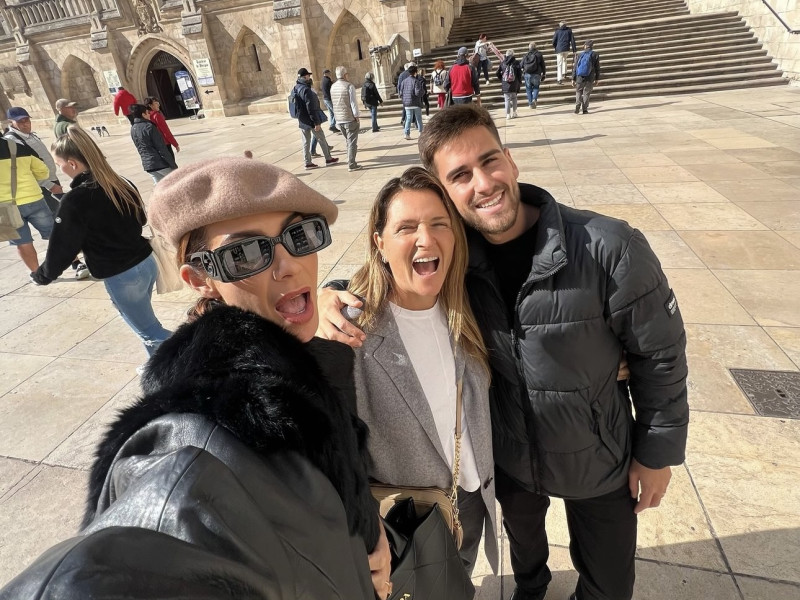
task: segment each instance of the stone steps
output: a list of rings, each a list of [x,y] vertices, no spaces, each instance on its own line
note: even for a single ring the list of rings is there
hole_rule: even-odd
[[[574,92],[570,84],[558,85],[555,80],[556,63],[550,42],[557,23],[562,19],[572,26],[580,52],[585,39],[594,39],[594,49],[600,53],[602,80],[592,95],[593,100],[690,93],[787,84],[785,78],[738,13],[731,12],[691,15],[681,0],[633,0],[624,3],[608,2],[590,5],[584,1],[528,0],[510,0],[503,2],[465,7],[461,16],[454,24],[446,44],[417,59],[418,66],[430,72],[435,59],[443,58],[450,67],[460,46],[465,45],[471,50],[479,32],[485,32],[501,52],[512,47],[519,59],[525,54],[529,41],[535,41],[545,57],[548,75],[540,90],[539,105],[574,103]],[[481,84],[482,105],[490,109],[504,106],[501,85],[494,74],[500,62],[493,54],[490,84]],[[399,116],[402,106],[396,97],[386,101],[381,110],[383,117]],[[522,105],[526,104],[524,86],[520,93]]]

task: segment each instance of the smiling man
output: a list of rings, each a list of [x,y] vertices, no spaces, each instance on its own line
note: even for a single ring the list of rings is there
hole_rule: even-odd
[[[493,376],[490,395],[497,492],[509,537],[516,584],[513,600],[542,600],[550,579],[545,519],[551,496],[565,499],[571,556],[579,577],[573,600],[624,600],[632,598],[638,512],[659,505],[670,481],[671,467],[683,463],[688,423],[684,326],[677,303],[658,261],[643,235],[622,221],[561,205],[544,189],[517,181],[519,170],[487,111],[467,104],[439,112],[428,123],[418,143],[423,164],[440,178],[467,227],[470,255],[466,286],[489,353]],[[331,322],[326,335],[358,346],[361,334],[333,312],[323,311]],[[626,354],[630,370],[630,381],[617,381],[618,364]],[[338,302],[359,303],[338,291]]]

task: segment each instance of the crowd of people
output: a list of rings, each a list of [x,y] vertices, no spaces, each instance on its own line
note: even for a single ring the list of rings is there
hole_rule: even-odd
[[[422,126],[426,80],[415,64],[408,64],[397,88],[403,102],[405,137],[416,122],[420,163],[386,182],[375,199],[366,225],[370,235],[364,263],[350,281],[335,281],[318,291],[318,252],[331,245],[338,209],[331,200],[282,169],[249,157],[208,159],[178,167],[174,153],[180,150],[152,97],[140,104],[120,92],[119,109],[131,120],[131,138],[155,184],[147,213],[136,186],[113,171],[92,137],[77,125],[75,103],[59,99],[53,157],[31,131],[28,114],[18,106],[7,113],[17,128],[0,148],[0,182],[1,197],[14,199],[26,221],[16,245],[36,285],[49,285],[81,254],[150,356],[142,370],[141,397],[118,415],[99,444],[91,471],[82,531],[48,551],[0,591],[0,599],[31,597],[85,598],[138,597],[404,599],[393,586],[393,549],[369,484],[453,489],[462,533],[458,553],[467,575],[475,566],[482,538],[489,565],[498,569],[496,502],[509,536],[516,600],[543,600],[550,580],[545,519],[552,496],[565,499],[571,558],[579,575],[572,600],[631,599],[639,512],[659,505],[668,489],[672,467],[683,463],[688,425],[686,339],[679,307],[659,262],[642,234],[619,220],[559,204],[544,188],[518,181],[519,169],[491,117],[473,98],[480,96],[480,72],[488,80],[490,42],[482,35],[475,47],[479,70],[462,47],[449,70],[438,60],[430,76],[440,110]],[[314,168],[312,138],[334,165],[322,124],[347,139],[348,169],[355,172],[360,109],[345,66],[322,73],[324,113],[307,69],[299,68],[294,94],[306,168]],[[182,281],[198,295],[185,323],[173,333],[162,327],[152,309],[151,296],[158,271],[151,246],[141,233],[146,223],[173,245]],[[508,120],[517,115],[516,99],[524,81],[533,108],[546,67],[534,43],[521,62],[509,48],[498,65]],[[600,66],[590,40],[572,68],[583,112]],[[369,72],[361,100],[370,109],[374,132],[382,99]],[[30,223],[50,242],[43,265],[31,262]],[[70,191],[61,197],[55,166],[72,179]],[[40,184],[56,198],[57,219],[42,195]]]

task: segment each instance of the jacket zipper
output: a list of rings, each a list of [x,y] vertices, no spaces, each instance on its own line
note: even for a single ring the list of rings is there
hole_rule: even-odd
[[[511,334],[513,351],[517,366],[518,375],[522,383],[527,402],[530,404],[530,399],[527,390],[527,385],[521,355],[519,340],[519,329],[521,329],[521,322],[519,316],[519,309],[522,299],[527,293],[533,285],[533,284],[553,276],[561,270],[567,263],[563,262],[541,276],[531,278],[525,282],[518,293],[515,304]],[[541,489],[539,475],[539,467],[538,454],[534,440],[529,437],[530,445],[530,455],[532,467],[534,490],[536,494],[541,494]],[[534,418],[533,410],[531,406],[531,418]]]

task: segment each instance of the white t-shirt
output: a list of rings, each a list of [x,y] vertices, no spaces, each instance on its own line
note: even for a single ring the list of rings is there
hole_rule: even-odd
[[[444,311],[438,303],[432,308],[418,311],[407,310],[390,302],[390,307],[397,323],[400,336],[430,407],[448,465],[452,471],[455,445],[456,400],[457,390],[455,371],[455,361]],[[465,414],[462,406],[462,435],[459,486],[466,491],[476,491],[481,484]]]

